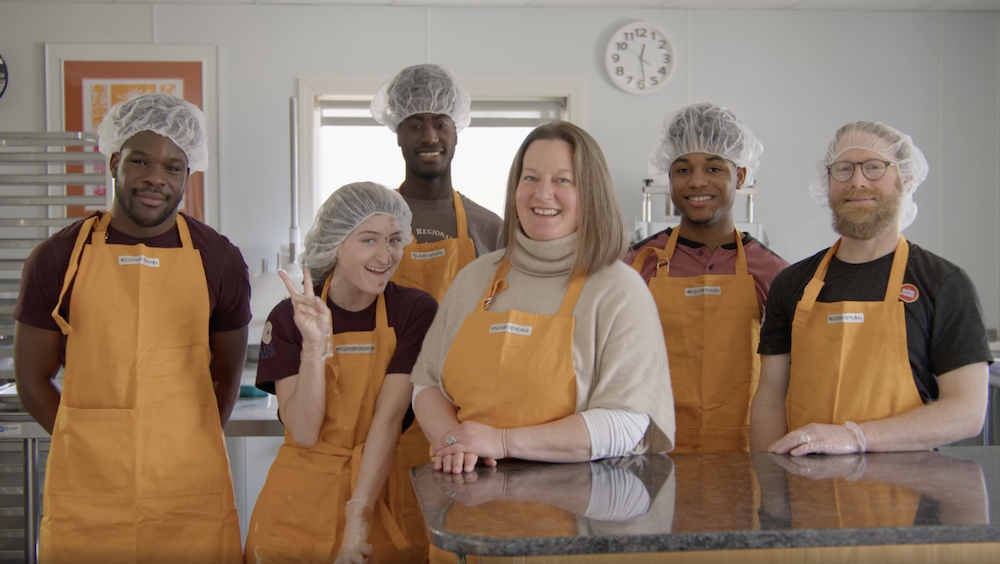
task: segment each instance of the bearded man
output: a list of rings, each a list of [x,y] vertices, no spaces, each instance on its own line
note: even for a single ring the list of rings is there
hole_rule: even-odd
[[[751,449],[798,456],[812,453],[841,454],[871,451],[922,451],[979,434],[987,406],[988,364],[992,362],[981,307],[972,281],[961,268],[907,241],[900,233],[917,217],[912,193],[927,176],[928,162],[909,136],[879,122],[859,121],[840,127],[818,167],[820,180],[810,191],[832,209],[834,229],[842,236],[833,246],[782,271],[770,288],[758,351],[762,355],[760,381],[751,409]]]

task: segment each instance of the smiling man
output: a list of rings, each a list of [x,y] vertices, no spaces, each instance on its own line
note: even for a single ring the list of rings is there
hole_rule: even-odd
[[[394,132],[406,166],[406,176],[399,190],[412,210],[414,240],[406,247],[393,281],[401,285],[419,288],[433,295],[439,302],[459,270],[479,256],[498,249],[502,222],[498,216],[458,193],[452,188],[451,165],[458,142],[458,135],[470,122],[471,99],[449,71],[437,65],[423,64],[405,68],[378,91],[370,107],[374,118]]]
[[[736,231],[732,208],[738,190],[752,183],[763,147],[743,121],[729,109],[703,102],[680,110],[664,118],[662,132],[648,166],[657,182],[671,186],[671,197],[681,216],[681,223],[636,244],[626,259],[646,280],[656,302],[664,332],[671,375],[677,423],[675,452],[746,452],[749,448],[749,407],[758,380],[759,360],[756,350],[758,334],[770,282],[788,264],[748,234]]]
[[[862,121],[840,127],[818,167],[820,182],[812,187],[813,196],[832,209],[834,227],[842,238],[831,247],[788,268],[773,281],[759,348],[762,358],[761,381],[752,405],[752,449],[795,455],[814,453],[841,454],[871,451],[925,450],[979,434],[987,405],[988,365],[992,360],[979,301],[971,280],[961,268],[907,241],[900,234],[917,216],[912,194],[928,174],[928,163],[910,137],[882,123]]]
[[[41,563],[94,562],[139,563],[174,562],[237,563],[241,561],[240,531],[222,428],[234,407],[245,357],[250,310],[248,270],[238,249],[213,229],[177,211],[191,173],[207,169],[208,158],[205,117],[196,106],[167,93],[144,94],[112,107],[99,127],[100,151],[108,156],[115,198],[110,213],[98,212],[67,227],[38,246],[26,261],[15,316],[15,372],[19,395],[26,409],[53,437],[46,471],[40,541]],[[55,380],[61,364],[65,370],[61,389]]]

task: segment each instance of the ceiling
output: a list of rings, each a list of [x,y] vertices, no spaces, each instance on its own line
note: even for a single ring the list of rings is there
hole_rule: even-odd
[[[1000,11],[1000,0],[0,0],[1,2],[97,3],[146,4],[230,4],[395,6],[472,7],[581,7],[604,8],[643,8],[757,10],[815,10],[852,11],[861,10],[888,11],[911,10],[934,11]]]

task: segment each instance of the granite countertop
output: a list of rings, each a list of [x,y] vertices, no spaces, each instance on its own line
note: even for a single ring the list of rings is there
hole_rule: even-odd
[[[990,513],[1000,515],[1000,447],[951,447],[937,451],[795,458],[761,453],[701,454],[642,456],[578,464],[554,464],[502,461],[496,469],[479,467],[474,474],[457,476],[434,472],[430,464],[412,469],[412,478],[434,545],[461,554],[503,556],[703,550],[977,542],[1000,542],[1000,524],[990,524]]]

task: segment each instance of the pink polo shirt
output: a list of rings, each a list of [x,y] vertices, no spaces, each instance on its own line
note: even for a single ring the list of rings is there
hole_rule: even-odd
[[[680,236],[674,255],[670,263],[670,275],[678,277],[691,277],[706,274],[722,275],[735,274],[735,264],[737,252],[736,241],[721,246],[712,254],[705,245]],[[770,285],[777,274],[790,264],[747,233],[743,233],[743,244],[747,256],[748,270],[754,279],[759,306],[762,316],[764,310]],[[630,266],[638,253],[646,247],[665,248],[673,228],[669,228],[634,245],[624,260]],[[651,255],[644,261],[640,274],[647,283],[656,271],[655,255]]]

